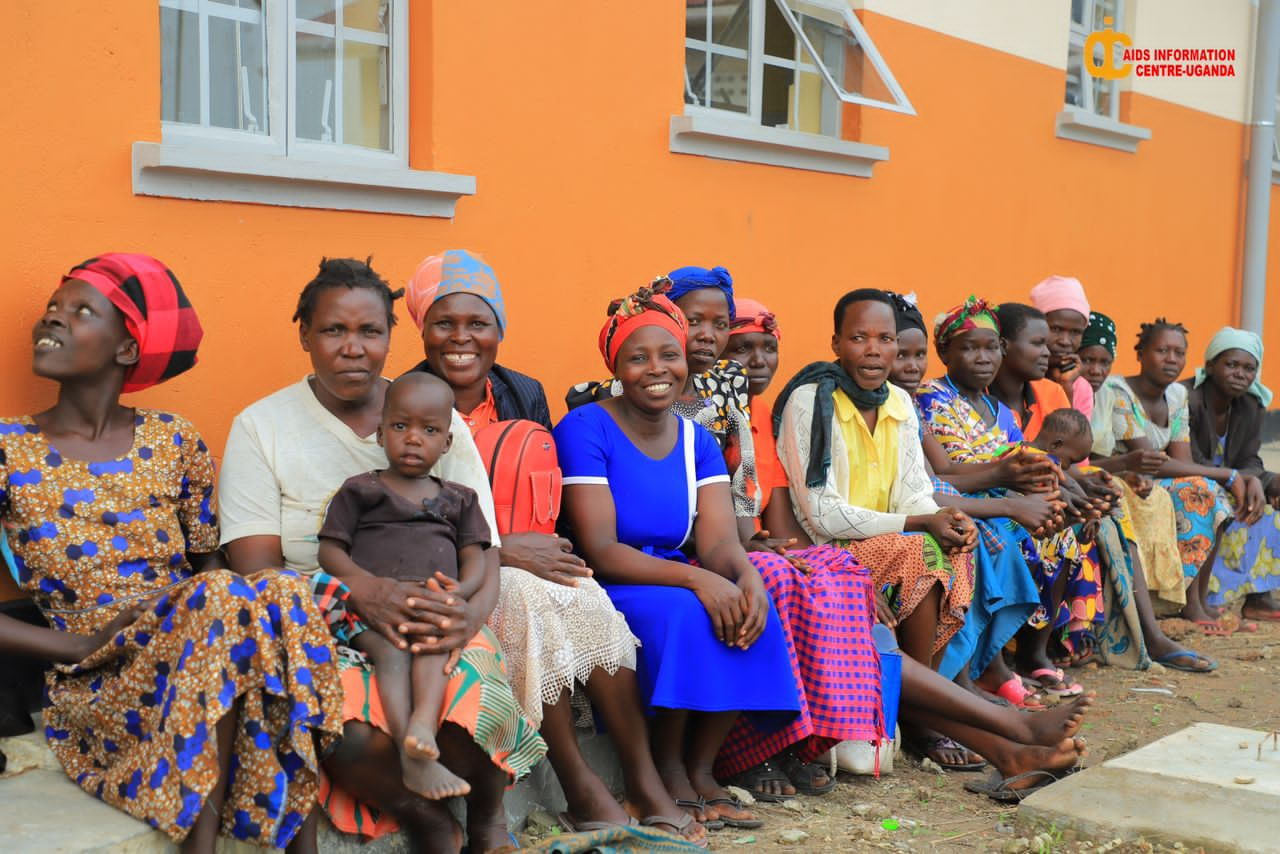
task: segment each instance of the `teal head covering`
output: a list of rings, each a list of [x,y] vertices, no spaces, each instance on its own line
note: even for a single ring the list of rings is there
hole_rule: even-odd
[[[1091,312],[1088,319],[1088,324],[1081,340],[1081,349],[1090,346],[1101,346],[1108,350],[1112,358],[1116,357],[1117,349],[1116,325],[1109,317],[1098,312]]]
[[[1231,349],[1239,349],[1254,357],[1258,363],[1257,377],[1261,376],[1263,357],[1263,345],[1259,336],[1253,332],[1231,327],[1224,327],[1213,336],[1205,352],[1205,363],[1208,363],[1224,352]],[[1260,401],[1264,408],[1269,407],[1274,394],[1256,378],[1248,391]],[[1208,377],[1205,367],[1197,368],[1193,386],[1200,387]]]

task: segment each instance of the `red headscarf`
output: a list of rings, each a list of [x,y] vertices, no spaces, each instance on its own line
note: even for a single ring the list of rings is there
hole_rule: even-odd
[[[675,337],[683,352],[687,344],[688,324],[683,312],[663,294],[670,288],[670,280],[662,276],[649,287],[639,289],[637,293],[610,304],[610,314],[599,334],[599,348],[609,371],[613,372],[619,350],[628,337],[639,329],[648,326],[657,326],[667,330]]]
[[[129,253],[108,253],[88,260],[70,270],[63,278],[84,281],[102,293],[124,316],[128,332],[138,343],[139,359],[125,374],[123,392],[142,390],[165,381],[193,367],[197,360],[197,350],[204,333],[194,310],[175,276],[163,263],[148,255]]]
[[[732,324],[730,335],[753,333],[765,333],[771,335],[780,342],[781,338],[780,329],[774,314],[767,309],[761,302],[745,297],[735,297],[736,319]]]

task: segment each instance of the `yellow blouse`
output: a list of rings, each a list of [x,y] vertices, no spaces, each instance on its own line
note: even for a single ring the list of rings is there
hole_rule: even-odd
[[[843,391],[837,390],[833,396],[836,417],[848,454],[850,476],[847,500],[848,504],[879,512],[888,512],[890,505],[890,492],[898,474],[900,424],[908,420],[910,411],[899,396],[891,394],[878,410],[875,434],[868,429],[866,421],[850,398]]]

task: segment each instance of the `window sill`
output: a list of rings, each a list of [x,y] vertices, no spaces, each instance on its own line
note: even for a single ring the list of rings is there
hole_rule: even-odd
[[[761,126],[748,121],[699,113],[671,117],[669,147],[671,152],[860,177],[871,177],[873,165],[889,158],[888,148],[793,131]]]
[[[170,143],[134,142],[132,149],[133,187],[134,194],[211,201],[229,201],[271,205],[452,218],[459,198],[476,193],[476,177],[409,169],[315,162],[272,154],[225,148]]]
[[[1150,129],[1125,124],[1107,117],[1100,116],[1077,107],[1066,107],[1056,117],[1056,137],[1064,139],[1106,147],[1131,153],[1135,153],[1140,142],[1151,139]]]

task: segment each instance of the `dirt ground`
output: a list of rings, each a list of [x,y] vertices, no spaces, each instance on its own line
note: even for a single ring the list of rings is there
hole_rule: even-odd
[[[762,854],[803,851],[1018,852],[1141,852],[1182,850],[1141,842],[1120,844],[1107,839],[1077,840],[1056,833],[1039,836],[1015,825],[1015,809],[964,791],[963,783],[975,775],[922,770],[918,761],[899,755],[892,775],[875,778],[841,775],[839,787],[824,797],[799,797],[791,806],[758,804],[753,809],[767,822],[763,828],[748,831],[725,829],[712,834],[712,850]],[[1219,661],[1219,670],[1209,674],[1186,674],[1158,667],[1142,673],[1092,665],[1071,672],[1074,678],[1099,696],[1082,729],[1089,746],[1086,767],[1134,750],[1195,722],[1212,722],[1266,731],[1280,726],[1280,624],[1261,624],[1257,632],[1212,638],[1203,637],[1184,621],[1164,621],[1172,637],[1187,631],[1186,644]],[[783,832],[801,829],[808,837],[792,844],[781,840]],[[1165,688],[1169,694],[1136,692],[1134,688]]]

